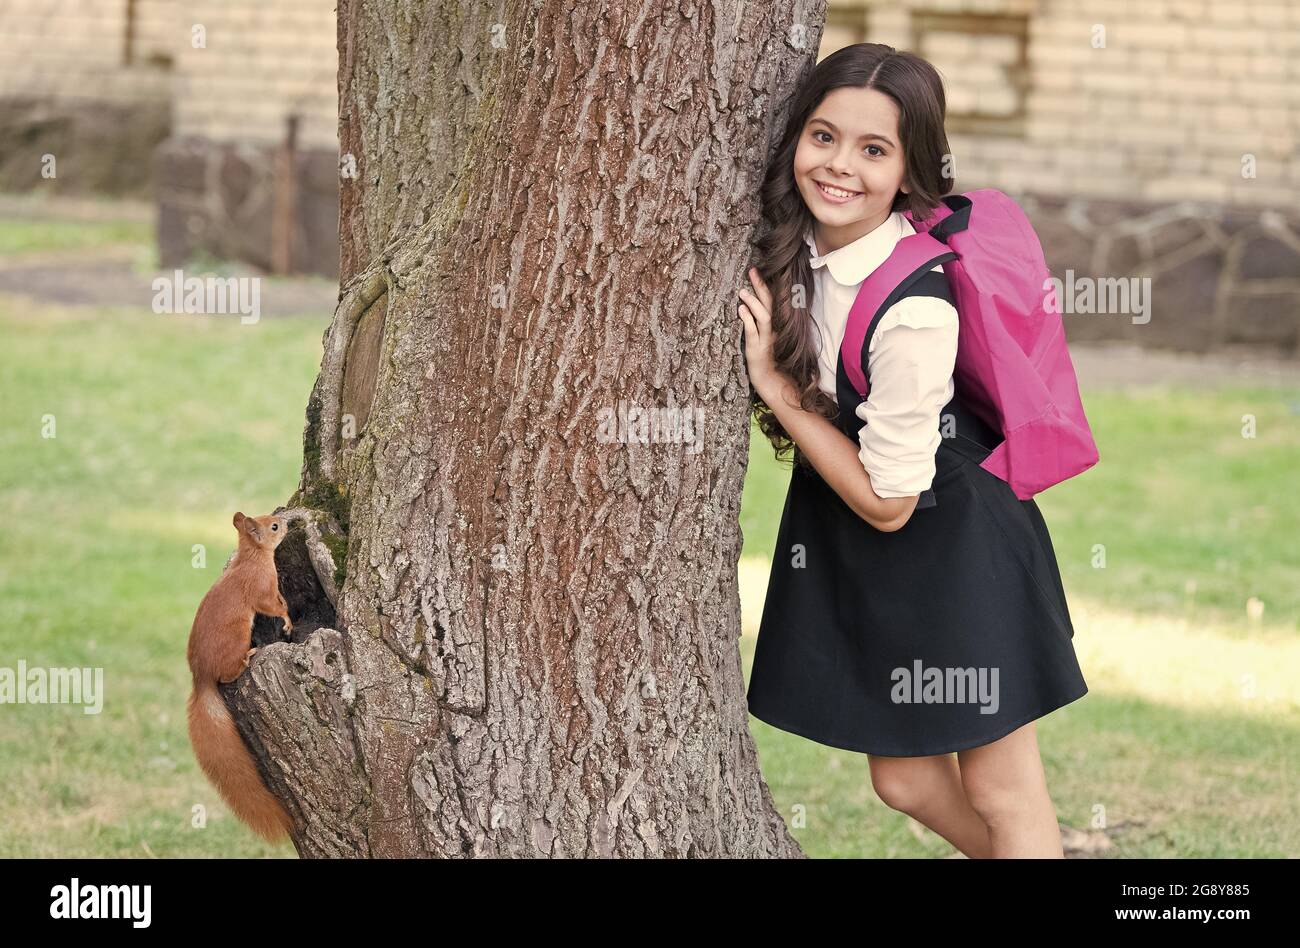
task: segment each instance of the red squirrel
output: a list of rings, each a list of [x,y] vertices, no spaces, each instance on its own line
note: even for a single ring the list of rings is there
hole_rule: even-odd
[[[216,685],[233,681],[246,669],[256,649],[250,647],[254,613],[282,618],[286,637],[293,630],[286,603],[279,590],[274,552],[288,531],[284,517],[269,515],[251,518],[238,511],[232,519],[239,536],[238,550],[227,568],[200,602],[189,637],[187,656],[194,682],[188,705],[188,723],[191,743],[200,766],[236,816],[265,839],[276,840],[288,835],[292,825],[287,811],[266,787]]]

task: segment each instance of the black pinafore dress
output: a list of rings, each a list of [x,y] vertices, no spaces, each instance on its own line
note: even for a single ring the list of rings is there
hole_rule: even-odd
[[[891,533],[879,531],[855,514],[811,466],[795,463],[782,515],[747,694],[750,714],[773,726],[832,747],[885,756],[910,757],[942,754],[985,745],[1085,695],[1088,690],[1073,648],[1073,628],[1049,532],[1035,501],[1018,499],[1007,483],[979,466],[1002,437],[965,407],[958,391],[941,413],[935,478],[905,526]],[[932,270],[892,296],[873,317],[862,346],[865,353],[883,312],[904,295],[929,295],[952,301],[944,274]],[[862,399],[849,382],[841,358],[838,371],[838,426],[856,445],[862,421],[854,413]]]

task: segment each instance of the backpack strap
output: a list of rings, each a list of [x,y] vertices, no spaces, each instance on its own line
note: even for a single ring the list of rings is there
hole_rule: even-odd
[[[867,343],[870,331],[893,303],[900,299],[913,284],[938,264],[958,259],[958,255],[929,233],[921,231],[899,240],[889,257],[863,281],[848,316],[840,354],[846,375],[860,397],[865,397],[867,392]]]
[[[923,230],[947,244],[951,235],[968,229],[972,206],[972,200],[964,195],[949,195],[941,199],[949,211],[930,227],[923,223],[918,224],[908,211],[905,215],[916,230]]]

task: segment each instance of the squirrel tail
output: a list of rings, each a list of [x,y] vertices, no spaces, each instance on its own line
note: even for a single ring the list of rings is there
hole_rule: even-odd
[[[292,824],[284,807],[267,789],[215,683],[200,682],[195,685],[188,702],[188,721],[190,740],[201,768],[237,817],[264,838],[273,841],[287,837]]]

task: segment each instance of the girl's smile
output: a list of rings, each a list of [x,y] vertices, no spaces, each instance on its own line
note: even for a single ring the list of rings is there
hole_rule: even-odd
[[[831,204],[843,205],[862,196],[862,192],[845,189],[841,187],[836,187],[820,181],[815,181],[820,195]]]

